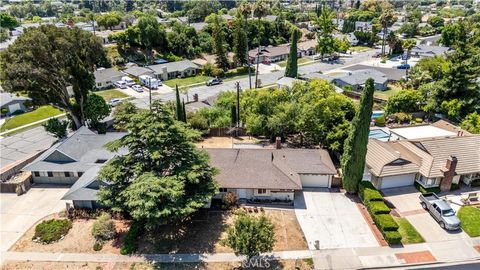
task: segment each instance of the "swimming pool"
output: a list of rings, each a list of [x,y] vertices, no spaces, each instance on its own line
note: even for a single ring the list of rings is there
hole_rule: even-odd
[[[381,129],[372,129],[374,130],[370,130],[369,134],[369,138],[374,138],[379,140],[386,141],[390,138],[390,134]]]
[[[370,118],[374,119],[380,117],[384,115],[384,111],[373,111],[372,113],[372,117]]]

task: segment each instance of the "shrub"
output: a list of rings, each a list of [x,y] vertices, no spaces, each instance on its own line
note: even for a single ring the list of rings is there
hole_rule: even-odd
[[[61,219],[53,219],[47,220],[42,222],[36,226],[35,230],[35,234],[33,239],[37,239],[44,243],[48,244],[59,240],[68,233],[72,226],[72,221],[65,219],[59,220]]]
[[[226,192],[222,197],[222,201],[224,205],[228,208],[230,208],[237,205],[237,199],[238,201],[236,194],[232,192]]]
[[[101,240],[97,240],[94,242],[93,249],[95,251],[100,251],[103,247],[104,242]]]
[[[479,180],[475,180],[471,182],[471,186],[474,187],[480,187],[480,178]]]
[[[452,183],[451,186],[450,191],[458,190],[460,188],[459,184]]]
[[[123,255],[130,254],[136,252],[138,248],[138,239],[141,229],[141,225],[137,222],[133,222],[128,232],[125,237],[124,242],[121,248],[120,253]]]
[[[379,191],[375,189],[365,189],[363,193],[363,198],[364,202],[373,201],[383,201],[383,197]]]
[[[375,121],[376,126],[383,127],[385,126],[386,121],[384,116],[379,116],[381,117],[378,117],[374,119]]]
[[[359,183],[358,192],[359,196],[362,198],[363,198],[363,194],[365,189],[375,189],[372,182],[368,181],[362,181]]]
[[[391,215],[387,214],[380,214],[372,216],[375,222],[375,223],[381,231],[385,232],[386,231],[397,231],[399,227],[398,225]]]
[[[439,187],[436,187],[426,188],[422,186],[417,182],[415,182],[414,185],[417,189],[418,190],[423,194],[424,193],[440,193],[441,191]]]
[[[383,234],[384,238],[389,245],[391,245],[400,244],[402,239],[402,238],[401,234],[397,231],[384,231]]]
[[[369,211],[372,215],[387,214],[391,213],[390,212],[390,208],[382,201],[368,201],[370,202],[366,202],[366,206]]]
[[[115,226],[113,221],[111,218],[110,214],[106,213],[102,213],[93,224],[92,229],[92,235],[98,240],[108,240],[113,238],[115,234]]]

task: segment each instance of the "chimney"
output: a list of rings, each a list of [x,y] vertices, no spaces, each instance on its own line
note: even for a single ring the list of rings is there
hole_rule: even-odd
[[[198,102],[198,98],[199,100],[198,95],[196,92],[193,96],[193,98],[194,102]]]
[[[447,160],[444,168],[442,168],[442,173],[443,171],[444,176],[441,182],[440,188],[442,192],[447,191],[449,191],[451,187],[453,179],[456,173],[455,172],[458,161],[456,157],[454,156],[450,156],[449,160],[448,158]]]
[[[277,149],[281,149],[281,137],[276,137],[275,144],[275,148]]]

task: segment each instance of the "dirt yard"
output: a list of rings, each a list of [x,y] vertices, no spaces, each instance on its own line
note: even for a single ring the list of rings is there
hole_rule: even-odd
[[[247,136],[243,136],[238,138],[226,137],[211,137],[207,138],[200,142],[196,143],[197,148],[232,148],[232,144],[251,143],[256,143],[259,141],[258,140],[252,137]]]
[[[212,269],[219,270],[223,270],[240,269],[241,263],[222,263],[218,262],[214,263],[186,263],[164,264],[157,264],[153,265],[149,263],[78,263],[70,262],[66,263],[60,262],[7,262],[2,269],[9,270],[21,270],[25,269],[44,270],[64,269],[81,270],[112,270],[116,269],[123,270],[151,270],[156,269],[161,270],[165,269],[174,270],[183,270],[204,269],[208,270]],[[314,268],[310,260],[282,260],[278,261],[270,262],[270,267],[266,268],[258,268],[259,269],[295,269],[296,266],[301,270],[310,270]],[[257,269],[257,268],[247,268],[250,269]]]
[[[201,211],[190,220],[180,224],[164,226],[153,232],[147,233],[142,239],[139,246],[139,253],[214,253],[233,252],[230,248],[222,245],[220,241],[226,237],[226,231],[229,225],[233,224],[236,216],[233,212],[217,211]],[[308,247],[294,212],[290,210],[272,210],[268,209],[264,212],[271,219],[275,226],[275,235],[276,243],[274,247],[275,251],[308,249]],[[260,213],[255,214],[260,216]]]
[[[11,249],[13,251],[25,251],[48,252],[84,253],[107,253],[118,254],[124,237],[129,227],[129,222],[115,220],[115,224],[118,237],[105,243],[101,251],[97,252],[93,250],[93,245],[95,241],[94,237],[91,234],[91,230],[94,220],[95,219],[77,219],[73,221],[72,227],[63,240],[50,244],[42,244],[31,241],[35,231],[35,226],[28,230],[15,244]],[[51,219],[51,217],[45,219]],[[37,224],[41,222],[40,220]]]

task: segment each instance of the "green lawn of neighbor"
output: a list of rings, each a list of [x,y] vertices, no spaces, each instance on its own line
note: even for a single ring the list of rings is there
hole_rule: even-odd
[[[395,216],[395,221],[398,223],[399,227],[398,232],[401,234],[402,238],[402,244],[405,244],[422,243],[426,241],[423,238],[414,227],[410,224],[408,220],[404,218],[396,218]]]
[[[462,229],[471,237],[475,237],[480,236],[480,209],[470,206],[464,206],[459,209],[457,216],[461,221],[462,225]]]
[[[362,46],[352,46],[354,47],[350,47],[349,50],[353,52],[361,52],[366,51],[370,49],[370,47]]]
[[[47,106],[43,106],[33,111],[17,115],[11,118],[7,119],[5,123],[1,126],[0,131],[4,131],[25,125],[31,123],[44,119],[57,115],[62,114],[62,111],[49,105]]]
[[[297,65],[305,64],[306,63],[312,62],[314,61],[310,59],[305,57],[301,57],[303,58],[298,58],[297,63]],[[287,63],[287,60],[283,60],[285,61],[278,62],[277,65],[279,65],[281,67],[286,67]]]
[[[211,77],[202,75],[197,75],[197,76],[182,78],[173,79],[165,81],[164,84],[171,87],[175,87],[175,85],[178,85],[178,87],[182,87],[190,85],[195,84],[203,83],[211,79]]]
[[[392,96],[400,91],[402,89],[389,89],[391,90],[381,91],[376,91],[374,92],[374,96],[382,99],[387,100]]]
[[[105,101],[108,102],[113,99],[116,98],[123,98],[128,97],[128,95],[120,91],[115,89],[110,89],[112,90],[106,90],[94,92],[96,94],[104,98]]]

